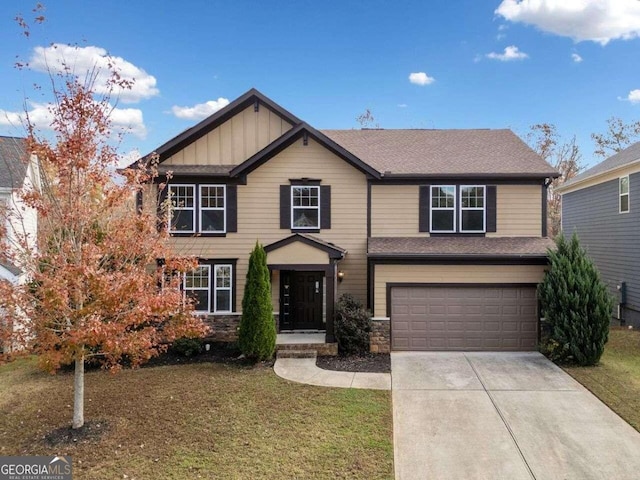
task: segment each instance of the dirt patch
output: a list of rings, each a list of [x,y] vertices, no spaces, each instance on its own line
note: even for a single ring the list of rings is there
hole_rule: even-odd
[[[391,370],[390,354],[370,354],[347,356],[324,356],[318,357],[316,363],[318,367],[328,370],[356,372],[389,373]]]
[[[108,430],[108,423],[103,420],[93,420],[95,421],[86,422],[81,428],[73,429],[69,426],[61,427],[51,431],[44,436],[44,443],[49,447],[54,447],[72,445],[80,443],[88,444],[98,442]]]

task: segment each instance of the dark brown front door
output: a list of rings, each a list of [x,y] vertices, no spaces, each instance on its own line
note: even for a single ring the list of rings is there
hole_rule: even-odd
[[[305,272],[281,271],[281,291],[280,326],[281,330],[320,329],[324,329],[322,318],[323,310],[323,286],[324,272]]]

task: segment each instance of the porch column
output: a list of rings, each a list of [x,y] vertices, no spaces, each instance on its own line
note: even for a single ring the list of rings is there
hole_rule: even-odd
[[[335,308],[336,288],[336,278],[337,266],[335,261],[331,261],[330,265],[326,270],[326,336],[325,340],[327,343],[331,343],[335,342],[334,325]]]

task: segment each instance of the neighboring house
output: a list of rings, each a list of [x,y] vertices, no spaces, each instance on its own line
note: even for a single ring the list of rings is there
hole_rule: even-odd
[[[20,196],[21,189],[37,185],[38,169],[38,164],[35,157],[30,157],[27,152],[26,139],[22,138],[0,136],[0,206],[2,229],[7,245],[11,248],[16,248],[24,239],[31,248],[35,248],[37,238],[37,214],[35,210],[25,205]],[[15,284],[25,281],[25,276],[18,262],[8,260],[0,257],[0,279],[7,280]]]
[[[562,229],[567,236],[577,233],[581,242],[596,265],[615,299],[616,307],[613,313],[620,323],[640,327],[640,204],[638,195],[640,191],[640,141],[575,177],[558,190],[562,197]]]
[[[201,266],[185,279],[184,290],[197,299],[197,309],[204,315],[218,338],[235,339],[249,255],[257,239],[265,246],[271,277],[273,306],[279,331],[324,331],[328,342],[334,341],[333,313],[338,296],[350,292],[368,305],[374,316],[373,350],[525,350],[537,348],[539,320],[535,286],[542,280],[551,241],[546,236],[546,184],[558,173],[509,130],[316,130],[253,89],[226,107],[159,147],[160,171],[173,173],[167,189],[174,207],[169,229],[177,253],[198,256]]]

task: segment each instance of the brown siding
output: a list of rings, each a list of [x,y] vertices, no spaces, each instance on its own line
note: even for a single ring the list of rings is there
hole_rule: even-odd
[[[306,147],[301,139],[248,175],[246,185],[238,185],[238,233],[228,233],[226,237],[202,238],[189,237],[185,238],[173,237],[172,242],[179,253],[207,258],[237,258],[237,309],[240,310],[249,255],[257,239],[265,246],[291,235],[290,230],[279,229],[279,186],[289,184],[289,179],[306,177],[321,179],[323,185],[331,185],[332,223],[330,229],[313,234],[348,250],[346,258],[339,263],[339,269],[345,272],[345,280],[338,285],[338,294],[348,292],[366,300],[366,215],[367,183],[364,175],[311,139]],[[279,307],[274,296],[274,308],[276,312]]]
[[[428,236],[428,233],[419,233],[419,185],[371,185],[371,237],[392,237]]]
[[[272,142],[290,129],[293,126],[261,104],[259,112],[254,111],[253,104],[218,127],[163,162],[167,165],[235,165],[239,164]]]
[[[538,237],[542,236],[542,187],[538,185],[498,185],[496,206],[497,220],[497,231],[493,233],[487,233],[487,237],[521,236]]]
[[[387,315],[386,283],[392,283],[495,283],[522,283],[526,284],[539,283],[543,277],[545,266],[541,265],[375,265],[375,310],[374,315],[379,318]]]

